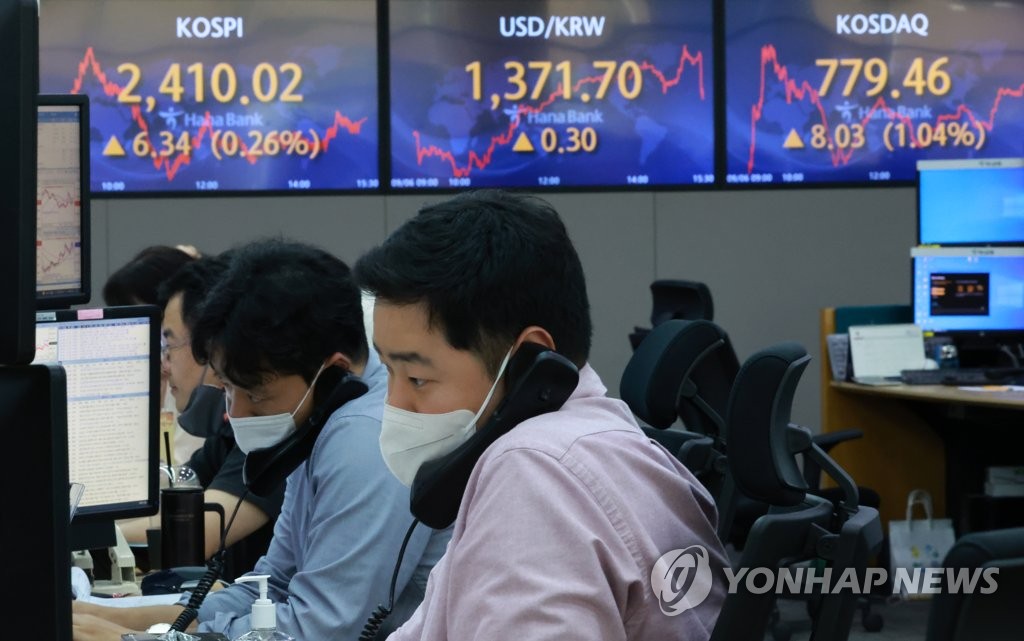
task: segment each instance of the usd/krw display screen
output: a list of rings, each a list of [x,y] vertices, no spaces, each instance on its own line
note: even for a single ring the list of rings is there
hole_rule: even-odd
[[[91,98],[91,188],[94,193],[317,190],[373,189],[379,187],[376,7],[374,0],[48,0],[41,5],[41,89],[47,93],[85,93]]]
[[[391,0],[390,7],[391,188],[532,187],[613,187],[704,184],[714,182],[712,13],[711,0],[553,0],[549,1]]]
[[[987,0],[964,2],[935,2],[924,0],[791,0],[776,3],[758,0],[726,0],[726,108],[727,184],[895,181],[914,181],[916,160],[985,157],[1024,156],[1024,3]]]

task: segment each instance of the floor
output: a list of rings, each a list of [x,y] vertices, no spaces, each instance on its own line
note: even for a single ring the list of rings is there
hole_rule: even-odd
[[[859,612],[855,617],[848,641],[921,641],[925,640],[930,601],[901,601],[873,607],[871,612],[877,612],[883,618],[883,628],[877,632],[869,632],[864,629]],[[792,623],[793,632],[790,641],[808,641],[810,637],[809,620],[804,603],[783,600],[779,602],[780,617],[783,622]],[[783,639],[769,635],[765,638],[769,641],[783,641]]]

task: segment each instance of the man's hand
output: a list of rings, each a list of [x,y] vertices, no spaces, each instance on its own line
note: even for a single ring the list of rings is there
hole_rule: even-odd
[[[77,607],[73,617],[72,625],[73,641],[121,641],[121,635],[133,631],[129,629],[101,618],[94,615],[79,612]]]

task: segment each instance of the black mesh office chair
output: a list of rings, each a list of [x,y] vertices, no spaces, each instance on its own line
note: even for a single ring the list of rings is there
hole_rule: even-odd
[[[926,637],[927,641],[966,641],[978,639],[989,641],[1007,641],[1020,639],[1021,606],[1024,602],[1024,528],[1018,527],[972,533],[962,536],[949,551],[942,566],[957,571],[971,572],[979,569],[998,568],[996,591],[984,595],[977,590],[972,594],[952,593],[945,577],[942,590],[932,597]],[[984,587],[984,582],[979,580],[977,588]]]
[[[620,396],[646,426],[648,436],[662,444],[690,469],[715,497],[719,512],[719,536],[724,541],[731,541],[736,500],[725,459],[724,420],[729,393],[739,365],[726,333],[711,321],[668,320],[654,327],[639,345],[625,368],[620,384]],[[686,430],[668,429],[680,418]],[[767,506],[753,506],[754,513],[763,513]]]
[[[699,281],[663,279],[654,281],[650,287],[652,294],[651,329],[636,327],[630,337],[634,355],[624,373],[620,390],[621,397],[644,422],[661,429],[669,427],[678,416],[686,430],[711,437],[711,441],[706,440],[687,443],[688,452],[683,460],[709,487],[713,484],[715,453],[725,453],[719,438],[723,428],[726,402],[739,366],[738,358],[726,332],[713,323],[714,305],[709,286]],[[811,491],[837,502],[840,497],[838,488],[821,488],[821,470],[812,460],[804,462],[804,475]],[[814,435],[815,442],[827,452],[840,443],[864,436],[859,428]],[[726,525],[737,528],[729,537],[739,548],[746,536],[745,530],[752,521],[751,514],[761,513],[744,501],[737,522],[727,521]],[[654,432],[649,435],[675,453],[693,436],[680,436],[675,430],[668,432]],[[861,503],[875,508],[879,507],[879,494],[871,488],[860,487]],[[688,330],[685,321],[708,321],[710,328]],[[873,618],[868,629],[881,628],[881,621]],[[653,343],[643,346],[646,338],[653,333],[657,336]],[[652,416],[647,408],[657,408],[659,414]],[[724,468],[724,461],[718,461],[720,474]]]
[[[769,511],[754,522],[737,567],[754,568],[779,568],[801,560],[821,559],[829,564],[835,577],[852,567],[862,577],[869,558],[881,546],[882,532],[877,509],[860,506],[857,488],[850,477],[814,442],[809,431],[790,423],[790,408],[799,379],[811,357],[797,343],[780,343],[754,354],[740,367],[728,402],[726,438],[729,445],[728,467],[739,492],[772,505]],[[742,580],[735,592],[727,595],[711,638],[715,641],[762,640],[770,627],[775,609],[776,591],[750,591]],[[858,606],[856,592],[846,591],[818,596],[812,636],[817,641],[843,641],[848,637],[854,613]],[[841,487],[844,496],[837,504],[808,492],[808,486],[795,458],[799,454],[816,462]]]

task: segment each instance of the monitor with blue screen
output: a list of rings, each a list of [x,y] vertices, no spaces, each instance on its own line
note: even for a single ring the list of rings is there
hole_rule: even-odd
[[[998,159],[932,160],[918,162],[918,240],[921,245],[993,245],[1024,244],[1024,158]]]
[[[62,310],[36,313],[36,362],[62,364],[67,378],[67,424],[69,480],[86,486],[71,529],[84,522],[113,523],[114,519],[155,514],[158,503],[158,485],[159,311],[154,305],[97,309]]]
[[[914,322],[927,332],[981,336],[1007,336],[1024,333],[1024,247],[917,247],[912,250]]]

